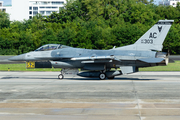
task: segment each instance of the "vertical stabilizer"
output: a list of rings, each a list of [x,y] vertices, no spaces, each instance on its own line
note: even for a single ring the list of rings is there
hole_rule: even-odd
[[[162,45],[172,24],[175,21],[173,20],[159,20],[156,24],[145,33],[141,38],[136,41],[134,45],[137,45],[137,48],[135,49],[143,49],[156,50],[161,51],[163,46]]]
[[[126,46],[115,48],[115,49],[119,50],[117,49],[126,50],[152,50],[161,51],[163,47],[163,45],[162,45],[172,24],[175,21],[173,20],[159,20],[156,24],[147,31],[142,37],[137,40],[134,44]]]

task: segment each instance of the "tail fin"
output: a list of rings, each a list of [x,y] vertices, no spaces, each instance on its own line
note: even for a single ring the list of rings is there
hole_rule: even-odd
[[[162,45],[169,30],[171,26],[174,21],[175,20],[160,20],[151,28],[139,39],[134,43],[139,46],[139,47],[143,45],[144,47],[145,45],[146,49],[157,50],[161,51],[163,46]]]
[[[162,45],[169,30],[171,26],[174,21],[175,20],[160,20],[151,28],[140,38],[132,45],[122,47],[123,50],[124,49],[128,49],[145,50],[154,50],[161,51],[163,47],[163,45]],[[121,48],[121,47],[119,48],[120,50]]]

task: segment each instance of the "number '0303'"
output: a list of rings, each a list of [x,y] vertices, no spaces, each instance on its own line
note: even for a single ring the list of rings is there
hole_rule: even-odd
[[[141,43],[146,44],[153,44],[153,40],[151,39],[143,39],[142,41],[141,39]]]

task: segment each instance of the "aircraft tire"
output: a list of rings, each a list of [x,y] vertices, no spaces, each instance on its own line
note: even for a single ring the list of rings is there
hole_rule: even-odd
[[[59,79],[63,79],[64,77],[64,75],[63,74],[59,74],[58,77]]]
[[[104,73],[100,73],[99,75],[99,79],[103,80],[106,79],[106,74]]]
[[[112,76],[114,77],[108,77],[108,79],[114,79],[116,77]]]

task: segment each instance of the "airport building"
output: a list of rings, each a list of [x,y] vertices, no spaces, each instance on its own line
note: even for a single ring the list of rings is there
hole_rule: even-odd
[[[159,5],[163,5],[167,6],[172,5],[170,6],[176,7],[178,2],[180,2],[180,0],[163,0],[159,2]]]
[[[5,6],[3,5],[3,1],[0,1],[0,11],[3,11],[9,14],[11,14],[12,10],[12,6]]]
[[[12,21],[16,20],[21,21],[25,19],[25,20],[30,19],[34,16],[38,14],[38,13],[43,15],[44,16],[48,16],[53,12],[59,12],[59,9],[64,7],[64,4],[66,4],[66,0],[12,0],[12,6],[3,6],[3,2],[1,0],[0,3],[0,9],[1,9],[10,15],[10,20]]]

